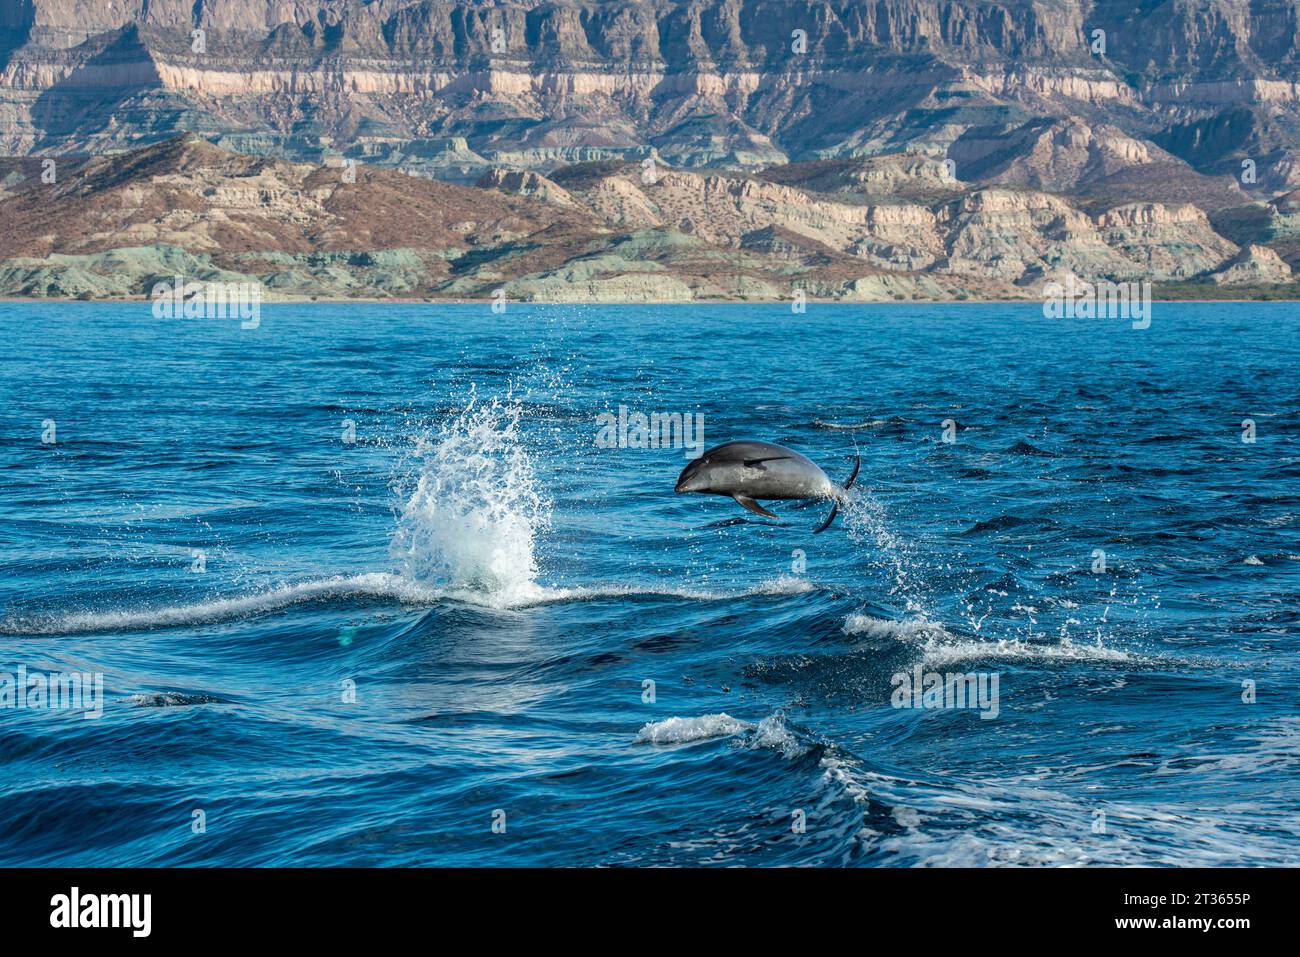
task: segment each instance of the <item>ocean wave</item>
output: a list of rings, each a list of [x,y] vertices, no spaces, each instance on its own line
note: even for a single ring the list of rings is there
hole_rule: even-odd
[[[999,639],[990,641],[968,640],[949,644],[937,643],[929,645],[924,649],[924,663],[936,666],[984,659],[1049,661],[1054,660],[1100,662],[1133,662],[1132,653],[1098,644],[1079,644],[1066,639],[1053,643],[1028,642],[1017,639]]]
[[[1037,524],[1036,520],[1009,514],[1003,514],[987,520],[977,522],[962,533],[964,535],[979,535],[993,531],[1000,531],[1024,526]]]
[[[210,695],[173,692],[149,692],[130,695],[123,701],[138,707],[179,707],[204,704],[223,704],[228,702],[223,699]]]
[[[140,608],[90,609],[65,612],[14,614],[0,620],[0,635],[65,635],[123,631],[143,631],[228,622],[274,613],[295,606],[351,599],[399,601],[404,606],[426,607],[449,601],[489,609],[507,611],[555,603],[588,601],[606,598],[674,598],[693,601],[725,601],[749,597],[794,595],[818,589],[814,583],[790,576],[770,580],[746,589],[724,590],[630,583],[567,587],[537,585],[494,592],[467,588],[435,588],[389,572],[374,572],[348,576],[340,575],[190,603]]]
[[[792,764],[811,754],[817,754],[811,799],[826,827],[841,829],[844,835],[856,841],[864,838],[863,815],[871,805],[869,783],[857,758],[840,748],[789,726],[781,711],[755,722],[744,721],[725,713],[707,714],[694,717],[675,717],[646,724],[637,735],[635,742],[663,745],[685,744],[719,738],[736,738],[735,745],[750,750],[776,752]],[[841,802],[845,802],[837,815],[830,809]]]
[[[723,712],[692,717],[674,717],[645,724],[638,733],[634,743],[680,744],[723,737],[742,737],[746,746],[753,749],[768,749],[778,751],[790,759],[806,752],[807,748],[798,735],[787,727],[783,716],[779,713],[766,717],[757,722],[750,722],[735,718]]]
[[[635,743],[676,744],[737,735],[755,728],[754,724],[734,718],[724,712],[693,717],[674,717],[644,725],[635,739]]]
[[[1300,555],[1288,552],[1273,552],[1275,553],[1251,554],[1242,559],[1243,564],[1254,566],[1268,566],[1279,565],[1294,561],[1300,560]]]
[[[868,420],[856,423],[841,423],[829,422],[819,419],[814,419],[811,424],[812,428],[839,431],[852,431],[879,428],[889,424],[889,420],[881,419]]]
[[[917,645],[923,654],[923,663],[938,666],[972,660],[990,659],[1013,660],[1060,660],[1106,662],[1128,662],[1134,660],[1130,652],[1100,644],[1082,644],[1063,638],[1048,642],[1030,642],[1019,639],[975,639],[954,634],[941,625],[922,619],[895,621],[854,613],[846,619],[842,629],[845,634],[875,639],[893,640]]]
[[[1057,457],[1056,453],[1039,448],[1021,439],[1005,450],[1006,454],[1023,456],[1038,457]]]
[[[899,621],[878,618],[863,614],[855,613],[847,617],[842,629],[845,634],[873,639],[888,639],[906,641],[928,640],[932,639],[955,640],[953,636],[940,625],[921,619],[914,619]]]
[[[651,584],[602,584],[564,588],[540,588],[539,593],[533,600],[520,603],[517,607],[554,602],[580,601],[622,597],[665,597],[701,601],[724,601],[763,596],[788,596],[817,591],[819,586],[809,580],[792,576],[781,576],[760,583],[752,587],[734,590],[718,589],[707,589]]]
[[[339,575],[317,580],[283,585],[260,591],[185,604],[129,609],[89,609],[62,613],[13,615],[0,620],[0,634],[44,635],[156,629],[224,622],[281,610],[299,604],[354,597],[387,598],[413,604],[423,604],[437,600],[439,595],[424,587],[389,573],[369,573],[350,576]]]
[[[184,604],[138,608],[102,608],[44,613],[13,613],[0,620],[0,634],[47,635],[159,629],[217,623],[271,613],[300,604],[352,598],[386,599],[419,606],[452,601],[507,611],[552,603],[606,598],[662,597],[704,601],[726,600],[753,595],[794,595],[817,587],[798,576],[782,576],[739,591],[637,583],[555,587],[539,583],[535,541],[550,525],[551,502],[540,486],[531,452],[525,447],[519,423],[527,408],[517,399],[482,401],[472,394],[465,406],[435,430],[419,434],[407,458],[409,474],[393,483],[401,499],[400,514],[389,544],[396,571],[340,575]]]

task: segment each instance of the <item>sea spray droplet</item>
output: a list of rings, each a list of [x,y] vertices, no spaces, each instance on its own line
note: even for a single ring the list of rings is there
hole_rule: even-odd
[[[857,491],[842,510],[844,527],[853,542],[871,549],[871,563],[885,569],[892,579],[892,595],[903,600],[907,614],[930,618],[929,608],[933,605],[923,565],[917,557],[914,545],[895,531],[883,503],[865,488]]]
[[[549,524],[550,502],[540,491],[531,455],[521,439],[521,403],[511,400],[481,403],[472,398],[464,410],[444,423],[435,436],[420,436],[413,456],[418,472],[413,489],[405,501],[390,549],[406,578],[427,585],[493,593],[504,602],[527,601],[542,593],[536,582],[538,568],[534,550],[537,536]]]

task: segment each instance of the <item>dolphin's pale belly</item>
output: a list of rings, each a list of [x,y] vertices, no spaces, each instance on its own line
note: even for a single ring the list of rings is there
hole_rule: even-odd
[[[741,465],[726,467],[726,494],[740,494],[754,499],[779,500],[825,498],[833,497],[835,487],[822,470],[811,462],[790,459],[765,462],[762,468],[754,468]]]

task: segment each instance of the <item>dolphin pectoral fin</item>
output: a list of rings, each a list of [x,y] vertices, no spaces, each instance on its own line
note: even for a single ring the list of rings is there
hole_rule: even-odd
[[[744,495],[736,494],[733,497],[736,502],[744,508],[756,514],[770,518],[777,518],[776,514],[760,506],[754,499]]]
[[[830,527],[837,515],[839,506],[838,501],[833,504],[832,509],[827,517],[823,522],[812,534],[818,534]]]

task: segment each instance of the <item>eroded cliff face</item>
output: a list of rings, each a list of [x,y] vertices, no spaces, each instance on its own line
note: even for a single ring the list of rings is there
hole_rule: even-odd
[[[824,298],[1033,295],[1047,276],[1228,285],[1289,283],[1300,258],[1300,127],[1299,0],[451,0],[12,0],[0,7],[0,156],[56,157],[79,185],[58,182],[59,214],[18,166],[0,178],[6,289],[24,294],[131,294],[160,256],[209,257],[207,268],[244,271],[293,294],[485,295],[500,287],[524,298],[784,297],[794,286]],[[365,191],[339,178],[341,169],[365,170]]]
[[[747,168],[901,150],[967,158],[987,166],[991,182],[1035,188],[1092,185],[1156,161],[1238,179],[1243,159],[1256,164],[1252,187],[1276,191],[1300,185],[1300,87],[1295,67],[1300,0],[1165,2],[1059,0],[338,0],[10,0],[0,12],[0,151],[11,155],[118,150],[192,129],[220,135],[225,146],[305,160],[333,152],[470,183],[494,165],[549,171],[565,164],[610,158],[637,159],[656,153],[674,166]],[[1004,138],[1004,156],[988,147]]]
[[[259,280],[271,296],[491,298],[558,301],[657,300],[812,297],[830,299],[1039,298],[1047,281],[1066,274],[1087,281],[1200,282],[1204,287],[1289,284],[1291,268],[1271,247],[1239,246],[1216,231],[1206,213],[1194,204],[1128,203],[1091,213],[1044,191],[979,186],[941,178],[929,157],[907,154],[779,168],[783,178],[836,188],[816,191],[743,173],[677,169],[608,160],[559,168],[550,178],[534,171],[491,169],[473,188],[344,161],[310,164],[228,152],[192,134],[123,154],[56,161],[54,178],[42,177],[47,163],[38,159],[0,162],[0,295],[112,297],[144,296],[159,278]],[[1280,227],[1291,206],[1287,202],[1251,210],[1234,228]]]

